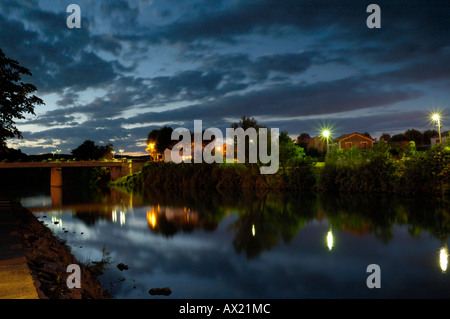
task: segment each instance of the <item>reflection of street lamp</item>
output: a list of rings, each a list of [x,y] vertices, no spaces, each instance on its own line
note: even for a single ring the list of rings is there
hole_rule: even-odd
[[[447,269],[448,263],[448,252],[446,247],[444,247],[440,249],[440,253],[439,258],[441,270],[445,273]]]
[[[329,250],[331,251],[333,247],[334,243],[334,240],[331,228],[330,226],[330,229],[327,234],[327,245]]]
[[[437,122],[438,129],[439,133],[439,143],[442,143],[441,138],[441,129],[440,118],[440,114],[438,113],[433,113],[431,117],[433,121]]]

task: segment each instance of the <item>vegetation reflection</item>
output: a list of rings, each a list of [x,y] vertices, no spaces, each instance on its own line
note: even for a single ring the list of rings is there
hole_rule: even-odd
[[[395,227],[404,226],[412,237],[420,237],[424,232],[438,239],[442,244],[438,259],[443,273],[447,270],[448,251],[447,240],[450,233],[450,213],[448,203],[434,200],[403,198],[381,195],[353,195],[301,194],[294,192],[259,192],[255,190],[248,190],[243,192],[219,191],[192,189],[179,189],[175,192],[153,189],[140,193],[132,193],[123,189],[112,189],[111,191],[95,194],[97,204],[77,204],[65,198],[63,207],[71,208],[75,217],[83,221],[87,225],[93,225],[99,220],[108,220],[112,223],[125,224],[127,212],[136,207],[142,207],[146,213],[146,221],[150,232],[166,237],[171,237],[180,232],[192,232],[197,229],[209,232],[216,230],[221,222],[228,216],[227,231],[232,234],[232,244],[236,253],[241,254],[251,259],[284,243],[290,243],[308,223],[317,220],[327,222],[330,227],[324,232],[323,239],[330,252],[339,246],[335,241],[340,231],[362,236],[370,233],[384,243],[389,243],[394,237]]]

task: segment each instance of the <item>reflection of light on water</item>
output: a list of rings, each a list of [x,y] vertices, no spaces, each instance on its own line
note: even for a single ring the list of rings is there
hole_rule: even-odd
[[[125,224],[126,219],[125,214],[125,212],[121,210],[120,212],[119,210],[119,222],[121,226]],[[115,208],[112,212],[112,222],[115,223],[118,221],[117,212],[117,211]]]
[[[147,221],[149,225],[152,229],[155,229],[158,222],[159,216],[163,216],[166,220],[178,225],[194,224],[198,222],[198,217],[197,213],[192,211],[189,207],[185,206],[181,207],[169,207],[163,206],[162,208],[159,204],[156,206],[150,206],[147,212]]]
[[[252,228],[252,236],[255,236],[255,226],[253,223]]]
[[[334,243],[333,235],[331,229],[328,231],[327,238],[327,245],[329,250],[331,251]]]
[[[125,224],[125,212],[121,211],[120,212],[120,224],[121,226]]]
[[[52,216],[51,219],[53,225],[56,225],[56,227],[61,228],[62,228],[62,219],[55,216]]]
[[[151,209],[147,211],[147,220],[149,224],[153,229],[156,227],[157,221],[157,216],[160,212],[160,207],[158,203],[156,210],[152,205]]]
[[[147,214],[147,218],[148,222],[151,226],[154,229],[156,226],[156,213],[153,211],[148,211]]]
[[[440,261],[440,266],[443,272],[446,272],[448,264],[448,253],[446,248],[441,248],[440,253],[439,259]]]

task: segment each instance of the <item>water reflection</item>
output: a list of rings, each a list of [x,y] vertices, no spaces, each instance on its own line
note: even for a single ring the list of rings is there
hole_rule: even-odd
[[[247,193],[189,190],[163,191],[155,190],[142,193],[131,193],[120,188],[93,194],[89,204],[78,201],[75,193],[64,192],[61,207],[34,207],[35,211],[47,212],[60,224],[54,228],[69,227],[84,233],[72,241],[86,251],[89,245],[107,246],[120,261],[130,265],[146,280],[171,280],[175,277],[200,289],[197,280],[210,289],[216,289],[218,279],[232,296],[260,297],[257,293],[265,289],[268,297],[273,297],[271,285],[284,294],[278,297],[301,296],[300,290],[312,290],[342,281],[354,289],[355,273],[364,273],[365,267],[375,261],[383,267],[399,267],[397,274],[404,271],[405,275],[390,279],[400,286],[392,288],[399,295],[408,291],[405,277],[418,276],[422,281],[436,280],[434,270],[447,282],[448,255],[447,240],[450,233],[449,207],[443,202],[375,196],[334,196],[299,194],[283,192]],[[329,295],[341,296],[336,290],[329,289]],[[408,266],[399,266],[397,258],[401,258]],[[188,286],[186,293],[178,296],[183,298],[192,293]],[[239,293],[230,293],[236,289],[227,285],[239,286]],[[356,297],[368,292],[355,290]],[[226,294],[218,293],[222,297],[231,297]],[[147,269],[150,263],[156,269]],[[170,286],[166,281],[160,285]],[[354,292],[344,291],[348,296]],[[118,291],[117,296],[126,296]]]
[[[108,191],[96,194],[96,203],[82,204],[68,198],[62,201],[57,211],[72,210],[75,217],[92,226],[101,219],[122,225],[126,224],[128,213],[133,211],[134,207],[146,207],[146,217],[149,231],[169,238],[180,232],[191,232],[197,229],[213,232],[226,215],[234,214],[238,217],[229,225],[228,230],[234,234],[233,247],[237,253],[243,253],[248,258],[255,258],[262,252],[276,247],[281,243],[289,243],[309,222],[327,220],[330,226],[325,236],[328,250],[334,249],[336,244],[333,231],[340,230],[358,236],[371,234],[386,244],[394,238],[393,230],[396,225],[405,225],[410,235],[417,238],[425,231],[445,243],[450,231],[450,218],[448,206],[438,201],[429,201],[410,199],[402,199],[380,196],[345,196],[303,195],[275,192],[262,194],[229,192],[225,193],[193,190],[162,191],[154,190],[141,194],[133,194],[121,189],[112,189]],[[447,249],[443,248],[440,254],[441,266],[446,268],[445,261],[448,257]],[[55,211],[55,207],[28,207],[33,211]]]
[[[327,246],[330,251],[332,250],[334,242],[334,240],[331,228],[330,229],[327,234]]]
[[[443,272],[445,273],[447,269],[448,263],[448,253],[447,244],[446,246],[440,249],[439,259],[439,263],[442,271]]]

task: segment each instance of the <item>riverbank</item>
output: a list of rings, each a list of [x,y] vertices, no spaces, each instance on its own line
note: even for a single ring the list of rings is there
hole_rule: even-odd
[[[41,221],[30,212],[19,204],[14,204],[13,207],[15,214],[19,222],[19,227],[18,231],[21,238],[24,252],[35,284],[39,299],[108,299],[110,296],[102,289],[101,284],[97,277],[99,271],[93,267],[89,267],[78,262],[67,246],[56,237],[46,225],[45,221]],[[68,289],[66,281],[69,275],[66,271],[69,264],[76,264],[80,266],[81,272],[81,288],[77,289]]]
[[[259,164],[228,163],[198,163],[194,164],[186,163],[176,164],[172,162],[149,162],[137,173],[123,177],[111,183],[110,185],[124,187],[131,190],[158,189],[180,189],[184,188],[225,190],[226,189],[242,190],[247,189],[272,190],[287,190],[301,192],[312,192],[346,194],[392,194],[400,196],[433,196],[450,198],[450,147],[435,146],[426,151],[417,151],[412,147],[400,160],[391,156],[389,145],[377,144],[378,145],[364,152],[358,149],[330,151],[325,162],[319,166],[311,157],[305,157],[291,161],[289,166],[279,169],[277,173],[264,175],[260,173]]]

